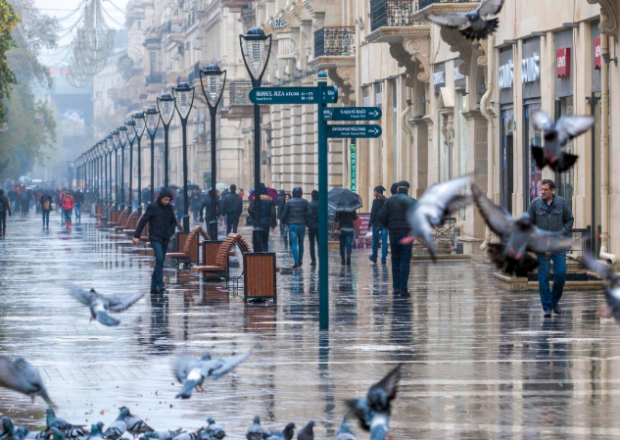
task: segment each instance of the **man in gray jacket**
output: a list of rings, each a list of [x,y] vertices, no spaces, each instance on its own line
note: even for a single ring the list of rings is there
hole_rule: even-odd
[[[543,230],[562,233],[568,235],[574,223],[574,217],[567,202],[562,198],[555,195],[555,182],[549,179],[544,179],[541,183],[541,197],[537,198],[529,205],[528,212],[534,225]],[[557,315],[561,314],[561,310],[558,304],[562,295],[567,273],[566,264],[566,251],[550,255],[538,255],[538,277],[541,301],[546,319],[551,316],[552,309]],[[552,260],[554,276],[552,291],[549,286],[550,270],[550,260]]]
[[[293,198],[286,203],[281,220],[282,223],[288,226],[290,236],[292,243],[292,251],[295,262],[294,269],[298,268],[302,266],[303,260],[305,232],[309,210],[309,202],[302,198],[303,192],[302,187],[295,187],[293,190]]]

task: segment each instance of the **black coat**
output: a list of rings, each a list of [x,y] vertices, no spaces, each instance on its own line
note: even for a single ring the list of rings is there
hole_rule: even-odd
[[[173,205],[169,204],[164,207],[159,200],[156,203],[150,204],[147,208],[138,225],[134,234],[134,238],[140,238],[142,232],[147,223],[149,224],[149,240],[161,243],[165,246],[167,246],[176,229],[176,220]]]
[[[370,212],[369,228],[377,226],[381,226],[378,216],[381,209],[387,200],[382,194],[381,196],[374,199],[372,203],[371,214]]]
[[[354,229],[353,221],[357,219],[357,215],[356,212],[336,212],[335,221],[339,223],[340,229]]]
[[[261,195],[260,210],[260,226],[266,230],[270,228],[275,228],[277,225],[277,220],[276,213],[275,204],[272,198],[267,195]],[[248,210],[249,215],[254,219],[255,217],[255,198],[250,203]]]
[[[388,198],[386,203],[382,207],[379,213],[379,221],[387,228],[390,233],[401,232],[408,232],[410,228],[407,218],[407,211],[416,204],[416,200],[403,193],[399,193]]]
[[[313,200],[309,202],[308,211],[307,221],[307,225],[309,229],[318,229],[319,225],[319,200]]]
[[[243,203],[242,199],[240,195],[236,193],[230,193],[226,195],[222,202],[222,210],[225,215],[234,216],[240,216],[243,210]]]
[[[294,197],[286,203],[281,220],[281,223],[286,225],[297,224],[306,225],[307,221],[309,205],[308,201],[300,197]]]
[[[210,221],[212,217],[212,199],[210,195],[206,195],[203,200],[203,202],[200,211],[200,217],[206,220],[206,221]],[[216,212],[215,214],[217,218],[220,214],[220,210],[219,201],[216,197]],[[203,214],[204,211],[204,216]]]

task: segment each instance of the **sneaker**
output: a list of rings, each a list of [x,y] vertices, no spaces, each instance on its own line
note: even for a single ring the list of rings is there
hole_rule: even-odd
[[[400,291],[397,289],[396,288],[393,292],[393,296],[398,296],[400,295]]]
[[[557,304],[556,304],[553,309],[553,310],[556,314],[561,315],[562,313],[560,306]]]
[[[369,256],[369,260],[373,262],[375,265],[377,262],[377,258],[372,256],[373,255]]]
[[[551,312],[549,311],[550,312],[545,311],[544,316],[546,318],[551,318]]]

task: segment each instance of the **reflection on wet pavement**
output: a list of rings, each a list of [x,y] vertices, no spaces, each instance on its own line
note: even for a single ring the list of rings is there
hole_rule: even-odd
[[[278,275],[278,306],[245,306],[241,291],[227,290],[225,284],[206,284],[191,272],[166,268],[168,294],[149,295],[123,314],[120,327],[110,328],[89,321],[88,311],[67,293],[64,283],[71,282],[111,295],[149,290],[152,258],[133,251],[126,240],[113,239],[88,218],[68,232],[61,228],[58,216],[53,214],[49,233],[41,230],[38,216],[10,219],[7,238],[0,241],[0,354],[12,357],[20,354],[39,367],[51,395],[59,407],[57,414],[73,423],[112,422],[123,404],[157,429],[201,428],[211,416],[224,426],[231,439],[242,439],[255,414],[260,414],[264,427],[281,429],[289,420],[301,427],[310,419],[317,420],[316,438],[334,438],[344,412],[343,398],[360,397],[397,362],[406,363],[391,424],[394,439],[587,439],[620,436],[617,396],[620,392],[620,377],[613,368],[620,367],[620,329],[612,321],[600,323],[595,312],[605,300],[600,293],[566,293],[562,316],[544,321],[536,293],[503,292],[494,285],[491,267],[475,261],[433,265],[424,263],[413,264],[409,298],[393,298],[389,266],[371,266],[367,250],[354,251],[353,267],[341,268],[336,249],[330,249],[331,332],[321,335],[318,329],[318,272],[308,265],[287,275]],[[172,377],[171,362],[176,354],[227,356],[253,349],[253,356],[232,373],[206,385],[207,392],[184,402],[173,398],[181,387]],[[0,412],[31,429],[44,427],[44,405],[0,388]],[[281,266],[292,266],[292,259],[276,232],[272,240]],[[250,229],[242,228],[241,233],[250,237]],[[359,438],[368,437],[356,428]]]

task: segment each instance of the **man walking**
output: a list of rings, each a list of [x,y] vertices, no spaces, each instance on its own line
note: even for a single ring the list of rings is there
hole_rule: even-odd
[[[400,243],[402,239],[408,236],[409,230],[409,225],[407,219],[407,213],[409,209],[415,206],[416,200],[408,197],[409,185],[408,181],[402,181],[397,184],[397,193],[389,198],[380,211],[379,216],[379,220],[388,230],[392,257],[393,291],[393,295],[408,295],[408,282],[412,253],[412,244],[404,245]]]
[[[317,190],[313,190],[311,193],[312,200],[309,202],[307,219],[308,233],[310,245],[311,266],[316,266],[317,262],[316,261],[315,246],[318,246],[319,211],[319,194]]]
[[[169,189],[165,188],[160,191],[156,203],[149,204],[136,229],[133,238],[135,244],[139,244],[141,233],[148,222],[149,226],[149,239],[155,255],[156,262],[151,281],[151,293],[158,293],[166,291],[163,276],[163,269],[168,245],[171,238],[175,232],[175,226],[182,230],[182,226],[176,220],[173,206],[170,203],[173,196]]]
[[[202,198],[197,189],[195,187],[190,196],[190,209],[193,215],[194,222],[197,222],[199,218],[199,214],[202,206]]]
[[[80,191],[82,190],[78,188],[76,192],[74,197],[75,201],[75,208],[76,221],[81,222],[82,206],[84,202],[84,194]]]
[[[540,192],[542,196],[532,201],[527,211],[534,225],[543,230],[554,232],[561,232],[565,235],[569,234],[574,222],[574,217],[566,201],[555,194],[556,185],[552,179],[544,179],[541,183]],[[566,262],[566,251],[549,255],[538,255],[538,278],[541,301],[545,317],[550,318],[552,311],[560,316],[562,310],[558,304],[562,296],[567,273]],[[549,284],[550,276],[550,260],[553,261],[553,287],[551,291]]]
[[[49,194],[45,193],[46,194],[42,194],[40,202],[41,204],[42,220],[44,229],[49,229],[49,216],[52,209],[52,198]]]
[[[249,215],[251,216],[254,224],[262,229],[262,250],[256,248],[254,252],[268,252],[268,243],[270,232],[274,230],[277,225],[275,203],[272,198],[268,195],[266,187],[262,182],[259,188],[259,193],[250,203],[248,210]],[[255,203],[256,197],[260,197],[260,225],[255,224],[257,216]]]
[[[200,211],[200,221],[206,223],[206,231],[210,231],[209,224],[212,220],[212,198],[216,196],[214,190],[210,189],[205,197],[204,197]],[[217,221],[219,214],[219,206],[216,200],[216,207],[215,220]],[[217,240],[217,237],[212,237],[213,240]]]
[[[4,194],[4,190],[0,188],[0,237],[4,237],[6,234],[6,224],[7,212],[9,216],[12,216],[12,212],[9,200]]]
[[[151,202],[151,185],[149,184],[146,188],[142,190],[142,202],[145,210]]]
[[[376,187],[375,186],[373,194],[375,198],[373,201],[370,215],[369,228],[371,228],[373,239],[372,250],[372,254],[369,258],[372,262],[376,264],[377,260],[379,243],[379,239],[381,239],[382,247],[382,253],[381,264],[385,265],[386,263],[388,247],[388,231],[381,223],[378,218],[379,212],[388,199],[383,195],[385,188],[380,185]]]
[[[222,209],[226,218],[226,234],[228,235],[232,232],[236,234],[238,228],[239,218],[243,209],[243,202],[241,196],[235,192],[237,189],[235,184],[231,184],[229,193],[224,198],[222,202]]]
[[[307,223],[308,210],[309,202],[302,198],[303,192],[302,187],[295,187],[292,194],[293,198],[285,205],[282,218],[282,223],[288,226],[292,245],[292,251],[295,263],[294,269],[302,266],[304,249],[305,230]]]

